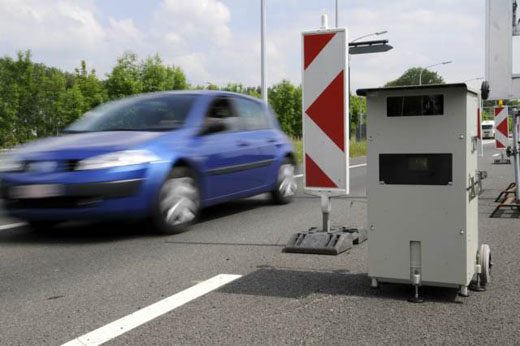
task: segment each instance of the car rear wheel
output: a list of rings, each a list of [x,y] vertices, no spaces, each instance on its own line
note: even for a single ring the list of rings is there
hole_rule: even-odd
[[[153,217],[153,223],[156,232],[162,234],[175,234],[180,233],[188,229],[198,216],[200,205],[200,198],[199,191],[195,177],[189,169],[184,167],[175,167],[172,171],[162,185],[160,190]]]
[[[277,180],[276,187],[271,193],[273,199],[276,204],[286,204],[290,202],[293,198],[297,190],[297,185],[296,181],[294,177],[295,166],[290,158],[285,158],[279,168]]]

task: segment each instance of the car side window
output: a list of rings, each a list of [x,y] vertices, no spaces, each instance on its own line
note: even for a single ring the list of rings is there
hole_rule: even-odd
[[[238,97],[234,99],[236,107],[237,112],[240,120],[241,128],[244,130],[253,130],[264,129],[269,128],[269,121],[266,115],[264,108],[260,103],[244,98]]]
[[[220,97],[213,101],[209,108],[205,118],[205,123],[216,122],[220,122],[224,124],[226,132],[238,130],[238,118],[232,108],[229,99],[224,97]]]

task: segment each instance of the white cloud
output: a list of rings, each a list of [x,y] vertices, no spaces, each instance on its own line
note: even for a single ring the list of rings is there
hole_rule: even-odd
[[[453,64],[435,68],[448,82],[456,82],[482,76],[484,72],[484,11],[483,4],[468,0],[441,0],[433,2],[421,2],[421,7],[416,0],[384,1],[368,2],[364,0],[353,0],[339,13],[340,25],[348,27],[351,40],[364,35],[383,30],[390,31],[387,35],[377,37],[373,36],[365,39],[389,39],[394,49],[386,53],[357,56],[351,56],[351,80],[353,93],[356,88],[382,85],[402,74],[408,67],[425,66],[442,61],[453,60]],[[321,13],[329,14],[329,26],[335,25],[330,5],[328,9],[318,10],[297,11],[283,14],[282,24],[271,28],[268,34],[268,45],[275,46],[283,60],[283,69],[269,59],[269,65],[284,71],[277,74],[275,69],[270,69],[269,80],[275,82],[286,76],[298,84],[301,80],[301,54],[300,35],[302,31],[318,29],[320,20]],[[283,12],[284,4],[271,4],[272,11],[278,15]]]
[[[396,78],[409,67],[418,66],[425,66],[448,60],[453,61],[451,65],[444,65],[434,68],[449,82],[461,81],[483,75],[484,49],[483,26],[476,16],[471,16],[461,10],[456,13],[449,9],[438,8],[434,11],[423,9],[396,9],[395,14],[390,17],[383,7],[367,26],[363,14],[355,14],[352,19],[355,29],[364,28],[365,32],[372,32],[384,29],[389,29],[388,37],[394,49],[388,53],[352,58],[352,74],[353,84],[361,86],[377,86]],[[377,27],[372,24],[377,22]]]
[[[80,60],[86,60],[89,68],[95,67],[98,71],[107,72],[114,63],[117,55],[130,48],[136,47],[143,37],[135,25],[132,19],[124,19],[108,18],[108,25],[102,25],[95,14],[97,9],[84,1],[20,0],[0,0],[0,53],[12,55],[16,51],[31,50],[36,61],[42,61],[47,64],[71,71],[80,64]]]
[[[185,38],[193,40],[205,40],[209,42],[213,41],[217,44],[224,44],[230,39],[231,35],[229,27],[229,22],[231,17],[229,8],[219,1],[215,0],[163,0],[156,12],[155,17],[155,25],[163,29],[169,29],[170,32],[182,33]]]
[[[205,84],[209,82],[221,85],[229,83],[242,83],[246,85],[260,85],[260,45],[256,35],[252,36],[251,30],[231,32],[230,26],[231,18],[231,11],[223,2],[215,0],[163,0],[161,4],[156,11],[151,31],[156,40],[163,42],[157,50],[167,63],[178,65],[185,71],[190,81],[194,84]],[[278,77],[284,74],[284,67],[283,57],[275,44],[269,43],[267,53],[270,64],[270,72]]]
[[[191,82],[195,82],[197,84],[205,85],[208,83],[215,83],[211,72],[207,70],[208,62],[205,54],[197,53],[187,53],[182,55],[181,55],[174,58],[166,57],[165,60],[166,63],[173,64],[182,68],[187,74]],[[192,76],[197,76],[194,80]]]
[[[0,54],[12,54],[17,50],[32,49],[36,60],[71,71],[82,59],[86,59],[90,67],[95,67],[101,76],[110,70],[118,57],[126,50],[136,51],[142,58],[159,52],[165,62],[179,66],[184,69],[190,81],[195,84],[241,82],[247,85],[258,85],[260,81],[259,15],[258,6],[242,0],[161,0],[146,17],[139,13],[121,18],[116,14],[103,13],[94,3],[101,0],[0,0]],[[425,66],[439,61],[453,60],[453,64],[439,67],[438,71],[449,81],[458,81],[482,76],[484,64],[484,4],[471,0],[439,0],[418,4],[418,0],[380,1],[353,0],[343,4],[339,24],[348,26],[350,37],[355,38],[374,31],[389,30],[387,37],[395,49],[387,53],[352,57],[352,88],[381,85],[397,77],[410,66]],[[276,83],[285,77],[298,84],[301,79],[301,32],[319,27],[320,13],[329,13],[329,24],[333,24],[332,6],[319,1],[268,1],[267,12],[267,55],[269,83]]]
[[[64,2],[25,0],[0,0],[0,41],[3,47],[7,46],[12,49],[31,49],[40,52],[56,52],[70,57],[72,51],[78,51],[82,53],[90,53],[96,51],[107,35],[93,16],[92,12],[72,1]]]
[[[170,32],[165,35],[165,39],[167,44],[176,46],[184,44],[184,41],[180,35],[174,32]]]
[[[141,32],[136,26],[132,19],[116,19],[112,17],[109,17],[109,22],[110,26],[107,30],[109,39],[113,41],[120,42],[132,42],[141,41],[144,36]]]

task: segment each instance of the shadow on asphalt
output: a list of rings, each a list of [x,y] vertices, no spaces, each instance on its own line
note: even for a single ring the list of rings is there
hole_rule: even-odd
[[[140,221],[127,221],[115,222],[67,222],[59,225],[53,229],[42,231],[35,231],[29,226],[11,229],[0,232],[0,243],[27,243],[56,244],[81,244],[111,242],[147,237],[156,237],[161,235],[154,234],[152,229],[146,222]],[[206,208],[202,210],[198,224],[203,224],[217,219],[252,210],[262,207],[272,205],[269,198],[262,198],[257,197],[253,198],[234,201]]]
[[[282,248],[285,247],[285,244],[258,243],[251,243],[229,242],[204,242],[186,241],[182,241],[168,240],[164,243],[173,244],[183,245],[210,246],[235,246],[258,247],[278,247]]]
[[[513,209],[507,208],[503,208],[498,210],[497,210],[495,214],[492,216],[490,212],[489,214],[489,218],[498,219],[502,218],[503,219],[519,219],[520,217],[520,211]]]
[[[147,225],[141,222],[127,222],[117,223],[65,223],[56,227],[56,228],[43,231],[35,231],[29,226],[23,227],[0,232],[0,243],[11,243],[28,244],[32,243],[43,244],[82,244],[112,242],[146,236],[153,236],[148,230]]]
[[[256,209],[262,207],[269,206],[273,206],[271,200],[266,194],[261,195],[250,198],[232,201],[217,205],[208,207],[201,210],[198,222],[198,224],[202,224],[213,220],[241,213]]]
[[[273,267],[260,267],[262,268],[245,276],[221,288],[219,292],[224,293],[272,297],[301,299],[313,294],[341,295],[406,301],[410,296],[412,287],[408,285],[382,284],[379,289],[370,289],[370,278],[365,274],[353,274],[342,272],[324,272],[314,271],[277,269]],[[421,287],[420,293],[426,302],[463,304],[458,298],[458,289],[431,287]]]

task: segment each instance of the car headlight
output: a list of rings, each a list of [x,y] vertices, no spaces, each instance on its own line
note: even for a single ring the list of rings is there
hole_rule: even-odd
[[[13,172],[23,171],[24,166],[24,162],[23,161],[18,159],[14,156],[11,154],[8,154],[0,156],[0,173]]]
[[[79,161],[75,169],[78,170],[89,170],[104,169],[148,163],[159,160],[157,156],[146,150],[126,150],[97,156]]]

